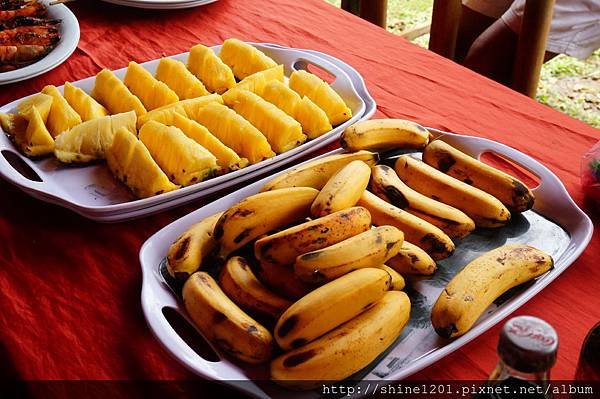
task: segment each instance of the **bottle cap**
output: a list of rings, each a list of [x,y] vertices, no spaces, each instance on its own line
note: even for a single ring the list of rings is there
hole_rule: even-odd
[[[547,371],[553,366],[556,360],[558,344],[558,337],[556,331],[546,322],[538,318],[530,316],[519,316],[509,320],[504,326],[501,331],[498,346],[498,353],[502,360],[509,366],[521,372],[530,373]]]

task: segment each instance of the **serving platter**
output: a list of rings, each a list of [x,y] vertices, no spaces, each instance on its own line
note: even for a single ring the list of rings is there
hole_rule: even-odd
[[[219,0],[101,0],[113,4],[137,8],[148,9],[168,10],[175,9],[182,9],[196,7],[209,4]]]
[[[51,0],[42,0],[41,2],[48,7],[48,17],[51,19],[58,19],[62,21],[60,27],[60,39],[56,47],[47,55],[33,64],[12,71],[4,72],[0,72],[0,85],[18,82],[24,80],[29,79],[42,74],[56,67],[64,62],[75,50],[79,41],[80,35],[80,31],[78,21],[74,14],[64,4],[50,5]]]
[[[577,207],[560,181],[549,169],[530,157],[501,143],[481,138],[455,134],[429,129],[433,136],[450,144],[476,158],[489,152],[499,155],[536,175],[540,183],[533,191],[536,197],[534,208],[515,217],[508,226],[498,229],[478,229],[457,244],[457,249],[452,256],[438,263],[438,271],[431,277],[410,277],[406,291],[412,302],[411,319],[396,342],[370,365],[344,382],[345,386],[366,381],[381,383],[402,379],[437,361],[479,336],[532,298],[571,265],[583,251],[591,239],[593,226],[589,218]],[[210,359],[196,351],[178,334],[165,315],[166,311],[175,312],[192,325],[176,293],[177,287],[169,285],[169,280],[164,277],[165,258],[170,245],[179,235],[193,224],[214,213],[225,210],[241,200],[256,193],[274,176],[270,176],[201,208],[168,225],[149,238],[141,248],[140,259],[143,275],[141,299],[143,311],[149,326],[156,338],[172,356],[192,371],[205,378],[235,387],[254,397],[319,397],[318,392],[295,392],[286,390],[268,381],[268,367],[249,366],[229,359],[216,348],[211,347],[218,355],[218,360]],[[470,261],[487,251],[508,243],[529,244],[548,253],[554,258],[554,268],[532,282],[509,291],[486,310],[469,332],[453,340],[443,339],[435,333],[429,320],[432,305],[449,280]],[[342,151],[338,150],[326,155]]]
[[[298,69],[316,68],[327,72],[332,78],[331,87],[340,94],[353,113],[351,119],[321,136],[284,153],[245,168],[186,187],[145,199],[135,199],[128,189],[114,178],[103,163],[83,166],[66,166],[51,158],[32,160],[21,155],[5,134],[0,135],[0,175],[35,198],[62,206],[96,221],[113,222],[141,217],[168,209],[230,187],[291,162],[337,139],[346,126],[371,116],[376,111],[376,104],[366,89],[363,79],[357,71],[342,61],[321,53],[283,47],[269,44],[251,43],[279,63],[284,65],[286,77]],[[16,159],[34,172],[38,179],[30,179],[18,171],[14,162],[9,162],[8,158]],[[92,89],[95,78],[91,77],[72,83],[89,93]],[[0,107],[2,113],[14,112],[17,104],[26,97]],[[140,64],[154,75],[159,59]],[[186,62],[188,52],[169,57]],[[113,72],[120,78],[124,78],[126,67]],[[213,50],[218,53],[222,46],[213,46]]]

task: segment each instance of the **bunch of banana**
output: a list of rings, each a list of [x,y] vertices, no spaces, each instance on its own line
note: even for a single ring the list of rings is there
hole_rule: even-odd
[[[177,238],[177,240],[170,246],[167,256],[167,269],[169,274],[176,279],[183,282],[193,273],[200,268],[204,258],[211,253],[216,246],[216,242],[213,237],[213,232],[215,224],[222,214],[222,211],[205,219],[193,225]]]
[[[488,165],[462,152],[441,140],[435,140],[426,147],[423,153],[423,160],[431,166],[457,179],[491,194],[512,210],[523,212],[533,207],[535,198],[533,193],[524,183],[512,176]]]
[[[342,168],[332,176],[321,190],[317,196],[311,207],[311,214],[315,217],[321,217],[354,206],[368,185],[371,173],[371,168],[364,162],[357,160],[351,162]]]
[[[393,290],[397,290],[399,291],[404,289],[405,285],[405,281],[401,274],[392,268],[386,265],[383,265],[379,267],[386,271],[391,277],[391,289]]]
[[[368,191],[364,191],[358,203],[359,206],[363,206],[370,212],[373,224],[377,226],[386,225],[394,226],[401,230],[404,234],[406,239],[420,247],[425,251],[434,259],[438,260],[443,259],[451,255],[455,248],[454,244],[450,238],[441,230],[432,224],[396,207],[385,201]]]
[[[372,119],[358,122],[346,128],[341,137],[340,143],[343,148],[350,151],[365,150],[415,149],[423,149],[429,141],[429,131],[417,123],[411,121],[399,119]]]
[[[370,267],[378,267],[382,265],[389,259],[398,253],[402,244],[404,237],[403,233],[394,226],[380,226],[364,232],[328,247],[300,255],[296,260],[294,267],[295,273],[301,280],[311,283],[319,283],[330,281],[356,269]]]
[[[248,197],[224,212],[217,222],[214,229],[214,238],[219,242],[219,256],[224,259],[232,252],[260,236],[273,230],[309,216],[311,205],[319,192],[313,188],[305,187],[292,187],[260,193]]]
[[[338,381],[350,376],[368,365],[397,339],[409,319],[411,306],[409,298],[403,291],[387,291],[383,297],[367,310],[321,337],[305,345],[288,352],[274,359],[271,363],[271,379],[282,385],[298,389],[309,389],[321,386],[323,381]]]
[[[432,275],[436,271],[437,266],[434,260],[423,250],[417,246],[405,240],[398,254],[387,261],[387,265],[388,265],[399,273],[423,275]]]
[[[268,182],[260,191],[266,191],[283,188],[292,187],[311,187],[320,190],[324,187],[327,182],[336,172],[349,163],[355,160],[360,160],[372,167],[378,160],[378,154],[367,151],[359,151],[351,153],[336,154],[324,157],[310,162],[281,174]]]
[[[332,245],[370,229],[371,225],[371,217],[368,211],[362,207],[352,207],[297,225],[276,233],[261,238],[256,241],[254,247],[256,258],[262,261],[267,261],[272,264],[285,265],[292,265],[298,256],[304,253],[320,249]]]
[[[222,289],[227,296],[240,307],[251,312],[255,312],[269,316],[276,319],[291,305],[290,301],[279,296],[268,289],[256,278],[245,258],[234,256],[229,259],[223,268],[220,275],[219,282]]]
[[[388,202],[438,227],[451,238],[463,238],[475,229],[475,222],[461,211],[455,208],[438,201],[432,199],[415,191],[402,182],[394,170],[386,165],[377,165],[372,168],[372,177],[370,187],[371,191],[378,196]]]
[[[496,197],[443,173],[423,162],[406,155],[402,155],[396,160],[395,169],[399,177],[411,188],[433,199],[438,200],[459,209],[472,218],[477,226],[492,228],[506,225],[510,218],[510,212]]]
[[[459,336],[467,332],[479,317],[494,300],[509,289],[533,279],[545,273],[553,267],[553,260],[550,255],[530,246],[517,244],[502,246],[475,259],[462,269],[447,285],[440,295],[432,309],[431,320],[436,332],[444,338],[451,338]]]
[[[185,283],[182,292],[184,306],[197,327],[206,339],[228,354],[245,362],[256,364],[263,363],[270,360],[273,346],[273,337],[269,331],[250,317],[225,295],[214,279],[209,274],[200,271],[191,275]]]

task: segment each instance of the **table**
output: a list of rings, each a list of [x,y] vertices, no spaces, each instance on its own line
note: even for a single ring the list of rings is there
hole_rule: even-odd
[[[155,12],[84,1],[69,4],[81,22],[81,42],[72,57],[57,69],[28,81],[0,87],[0,100],[2,104],[40,90],[45,84],[57,84],[94,75],[103,67],[114,69],[125,67],[130,59],[140,62],[186,51],[195,43],[217,44],[230,37],[324,51],[353,65],[366,79],[367,86],[378,104],[377,117],[404,117],[435,128],[491,138],[510,145],[538,159],[559,176],[579,206],[586,206],[597,227],[600,216],[598,209],[584,203],[579,184],[579,157],[600,138],[599,131],[534,101],[319,0],[245,0],[221,0],[210,5],[190,10]],[[117,224],[98,224],[84,219],[67,210],[35,200],[5,182],[0,182],[0,265],[0,377],[36,380],[102,379],[135,380],[190,379],[194,377],[163,350],[146,325],[140,306],[141,274],[137,256],[142,243],[158,229],[202,205],[201,201],[147,219]],[[558,359],[552,377],[569,380],[573,376],[583,336],[600,317],[597,289],[600,285],[600,237],[597,231],[586,251],[564,274],[516,313],[540,316],[557,328],[561,340]],[[499,325],[460,350],[415,375],[414,379],[484,379],[495,364]]]

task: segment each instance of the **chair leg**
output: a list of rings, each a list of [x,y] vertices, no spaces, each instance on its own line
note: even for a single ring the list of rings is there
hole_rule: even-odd
[[[461,0],[435,0],[433,5],[432,20],[430,32],[429,50],[450,59],[454,59],[454,56],[460,20],[462,3]]]
[[[547,37],[549,31],[553,13],[554,0],[527,0],[525,6],[519,38],[517,46],[517,50],[513,73],[513,79],[512,88],[530,97],[535,97],[541,69],[544,60]]]
[[[359,16],[364,19],[385,29],[387,26],[387,0],[342,0],[341,4],[341,8],[347,11]]]

